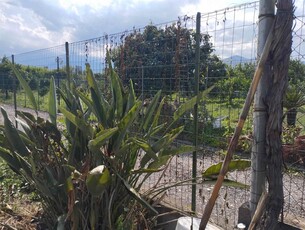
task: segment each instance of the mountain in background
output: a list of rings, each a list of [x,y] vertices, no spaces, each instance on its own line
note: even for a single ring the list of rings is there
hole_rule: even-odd
[[[223,61],[225,64],[233,66],[233,67],[241,63],[241,64],[246,63],[250,63],[256,61],[253,59],[251,59],[243,57],[238,55],[236,55],[223,59]]]

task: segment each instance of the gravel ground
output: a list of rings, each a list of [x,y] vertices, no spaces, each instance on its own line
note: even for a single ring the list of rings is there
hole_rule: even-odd
[[[284,190],[285,198],[284,221],[299,227],[305,230],[305,173],[290,172],[284,174]],[[236,226],[238,217],[238,207],[250,199],[250,193],[249,189],[245,189],[226,187],[222,187],[211,217],[211,221],[227,229],[232,229]],[[160,184],[167,185],[174,182],[184,180],[191,178],[192,172],[192,158],[190,154],[184,154],[184,155],[173,158],[165,173],[161,177]],[[182,186],[171,189],[162,197],[162,202],[187,212],[191,210],[191,185],[187,186]],[[199,177],[203,169],[222,160],[222,156],[217,149],[208,148],[198,154],[197,168]],[[211,184],[198,184],[196,191],[196,209],[199,217],[202,213],[205,205],[211,194],[213,187]],[[229,173],[228,178],[249,185],[251,179],[250,170],[245,171]],[[151,188],[158,180],[161,174],[157,174],[150,177],[147,182],[146,188]],[[1,106],[6,110],[10,118],[14,121],[14,111],[13,106],[2,104]],[[47,112],[39,112],[39,117],[48,118]],[[0,124],[3,124],[3,117],[0,113]],[[32,112],[34,110],[27,109],[22,109],[23,111]]]

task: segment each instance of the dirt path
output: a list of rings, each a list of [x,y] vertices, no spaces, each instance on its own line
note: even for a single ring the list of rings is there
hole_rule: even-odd
[[[13,106],[11,105],[5,104],[1,104],[1,107],[5,109],[8,115],[12,121],[13,122],[15,122],[15,110]],[[39,111],[38,114],[38,116],[43,117],[41,118],[48,119],[49,117],[49,116],[47,112]],[[34,114],[35,113],[32,109],[24,108],[18,108],[19,110],[29,112]],[[0,124],[3,124],[4,122],[3,116],[1,112],[0,114]]]

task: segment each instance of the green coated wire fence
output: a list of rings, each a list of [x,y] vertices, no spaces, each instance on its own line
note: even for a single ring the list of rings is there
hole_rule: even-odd
[[[77,85],[86,85],[85,76],[85,64],[89,63],[95,75],[106,93],[108,89],[106,55],[108,49],[112,58],[112,64],[125,84],[133,80],[137,96],[147,104],[159,89],[166,96],[166,102],[162,111],[163,119],[167,119],[180,104],[196,94],[195,78],[196,56],[196,23],[200,23],[200,32],[199,90],[202,91],[214,86],[208,97],[199,104],[197,117],[194,117],[194,111],[184,116],[180,123],[185,125],[185,131],[179,138],[179,143],[194,143],[194,138],[198,139],[200,149],[197,153],[196,166],[194,162],[192,153],[173,158],[159,183],[171,183],[191,179],[193,167],[196,167],[197,177],[201,176],[202,171],[212,164],[217,163],[223,159],[223,155],[234,129],[255,69],[256,60],[257,28],[259,5],[257,1],[215,11],[210,13],[201,14],[200,22],[196,21],[196,16],[182,16],[175,20],[156,25],[151,24],[143,28],[136,28],[113,34],[105,34],[99,37],[20,54],[13,55],[13,61],[28,81],[39,103],[39,110],[46,111],[47,93],[50,77],[54,76],[58,87],[65,83],[67,76],[67,66],[69,66],[70,75]],[[286,164],[294,166],[285,172],[285,196],[284,221],[289,214],[296,219],[304,218],[305,200],[305,189],[304,167],[305,155],[304,155],[305,146],[290,152]],[[223,187],[215,206],[212,217],[213,221],[227,229],[231,229],[238,223],[238,207],[249,200],[249,188]],[[163,202],[185,211],[194,211],[200,215],[209,196],[213,185],[207,184],[198,184],[195,188],[190,185],[171,189],[163,196]],[[296,63],[291,73],[304,81],[305,42],[304,35],[304,3],[297,5],[295,24],[292,59]],[[252,121],[251,114],[245,126],[245,130],[238,146],[237,157],[250,159],[252,136]],[[0,75],[1,103],[14,104],[11,72],[2,72]],[[228,178],[250,186],[250,170],[229,173]],[[17,83],[16,102],[18,107],[31,107],[24,92]],[[300,106],[296,121],[300,131],[297,136],[303,136],[305,122],[304,109]],[[288,130],[285,138],[295,144],[294,138],[295,132]],[[157,179],[152,177],[148,179],[147,188],[152,187]],[[198,134],[194,133],[194,119],[198,122]]]

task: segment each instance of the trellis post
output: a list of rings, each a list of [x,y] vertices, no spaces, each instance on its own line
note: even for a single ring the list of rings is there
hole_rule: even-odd
[[[195,66],[195,86],[194,91],[195,89],[195,95],[197,95],[198,97],[199,91],[199,83],[200,53],[200,35],[201,37],[200,31],[201,13],[199,12],[197,13],[196,22],[196,35]],[[197,211],[196,210],[196,187],[197,167],[197,151],[196,149],[193,153],[192,174],[192,205],[191,207],[193,212]],[[194,143],[193,143],[197,150],[198,144],[198,99],[197,102],[194,107]]]
[[[251,178],[251,186],[250,205],[251,215],[253,215],[256,209],[259,200],[262,193],[265,189],[266,179],[266,169],[265,171],[266,163],[266,128],[267,114],[265,100],[269,88],[271,84],[270,80],[270,76],[271,68],[270,64],[267,59],[264,69],[262,77],[259,84],[255,95],[253,109],[253,144],[251,158],[252,167]],[[275,0],[260,0],[259,9],[258,41],[257,54],[258,58],[260,57],[264,48],[267,38],[272,26],[274,18],[275,6]]]

